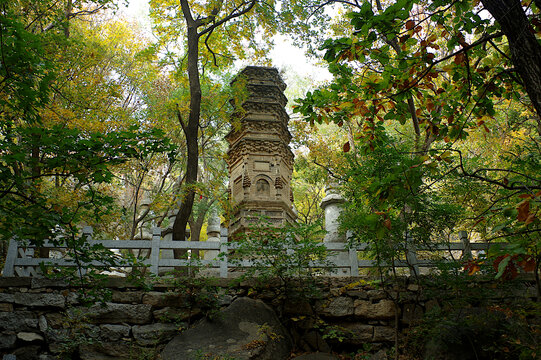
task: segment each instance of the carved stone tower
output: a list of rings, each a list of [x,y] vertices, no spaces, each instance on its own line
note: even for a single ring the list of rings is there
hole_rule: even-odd
[[[267,217],[274,224],[278,225],[294,221],[296,217],[292,208],[293,198],[290,183],[292,175],[294,155],[289,147],[291,136],[287,127],[289,117],[284,109],[287,100],[283,93],[286,86],[276,68],[249,66],[242,70],[232,83],[242,80],[246,85],[247,96],[242,104],[243,114],[234,114],[241,126],[234,126],[230,133],[225,136],[229,144],[228,158],[230,199],[235,209],[230,220],[229,229],[229,238],[234,238],[235,234],[242,233],[260,215]]]

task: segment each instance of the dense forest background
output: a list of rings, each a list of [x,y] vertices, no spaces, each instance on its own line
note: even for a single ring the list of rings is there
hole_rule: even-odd
[[[351,242],[369,242],[369,254],[382,263],[402,257],[409,247],[425,247],[455,239],[457,231],[466,231],[471,241],[508,243],[457,262],[453,273],[468,276],[481,273],[501,282],[533,271],[539,299],[541,250],[541,2],[537,0],[400,0],[396,1],[318,0],[265,1],[255,0],[150,0],[151,32],[118,14],[126,3],[109,0],[0,0],[0,245],[2,266],[9,239],[19,237],[39,246],[46,239],[72,239],[71,245],[90,259],[93,251],[77,240],[84,225],[92,225],[97,239],[139,239],[147,237],[152,226],[169,227],[174,239],[184,239],[189,228],[191,241],[206,240],[206,218],[215,211],[228,221],[226,147],[223,137],[234,125],[229,116],[234,110],[230,98],[244,96],[243,88],[228,85],[242,64],[273,66],[269,58],[275,34],[285,35],[330,71],[333,79],[319,84],[290,70],[284,71],[296,160],[292,184],[299,223],[321,228],[322,210],[318,207],[328,185],[336,185],[347,199],[341,220],[343,230],[352,230]],[[500,343],[501,349],[533,359],[539,349],[538,328],[522,321],[529,316],[539,319],[539,312],[534,305],[522,313],[510,311],[525,332]]]
[[[0,75],[1,113],[0,230],[3,247],[13,235],[37,243],[60,234],[77,234],[82,225],[93,225],[98,238],[134,239],[154,225],[167,228],[170,214],[178,212],[173,228],[174,238],[184,238],[188,223],[193,241],[199,240],[210,208],[227,213],[224,133],[230,128],[231,96],[242,96],[242,89],[230,89],[229,82],[241,59],[251,64],[270,65],[268,55],[274,34],[285,34],[328,67],[334,78],[323,84],[314,84],[290,71],[287,76],[296,156],[294,191],[300,223],[311,223],[322,218],[318,205],[329,182],[340,183],[349,204],[343,220],[345,228],[356,230],[357,238],[380,242],[389,252],[406,234],[426,243],[464,229],[477,241],[506,240],[514,245],[505,263],[510,270],[539,265],[539,237],[541,72],[540,11],[535,1],[472,1],[322,2],[311,0],[274,2],[246,1],[199,2],[154,0],[150,2],[151,34],[115,14],[125,4],[111,1],[18,1],[1,2]]]

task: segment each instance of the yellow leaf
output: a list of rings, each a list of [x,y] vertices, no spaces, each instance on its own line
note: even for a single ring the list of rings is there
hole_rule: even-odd
[[[454,66],[453,64],[449,64],[442,67],[442,69],[443,71],[448,72],[448,73],[453,71],[454,70]]]
[[[350,108],[353,107],[353,103],[349,102],[345,102],[338,105],[339,110],[340,109]]]

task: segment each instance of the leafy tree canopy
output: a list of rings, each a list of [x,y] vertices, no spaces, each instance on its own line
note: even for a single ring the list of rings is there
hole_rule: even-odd
[[[329,85],[308,93],[295,109],[311,123],[332,123],[353,130],[341,149],[349,154],[350,162],[346,167],[331,167],[329,171],[345,182],[352,205],[347,212],[352,216],[347,223],[361,234],[368,229],[380,238],[393,234],[403,243],[408,234],[425,232],[429,239],[439,236],[437,223],[424,223],[425,219],[440,220],[444,227],[456,224],[487,240],[504,238],[517,244],[516,252],[535,253],[539,264],[539,198],[541,192],[539,139],[540,141],[539,79],[541,58],[539,9],[534,2],[502,1],[441,1],[429,2],[404,0],[391,3],[376,2],[342,2],[349,10],[349,26],[321,46],[334,79]],[[448,211],[448,217],[462,220],[445,222],[442,210]],[[390,245],[380,241],[381,249]],[[501,9],[507,9],[507,15],[502,16]],[[462,214],[457,218],[459,208]]]

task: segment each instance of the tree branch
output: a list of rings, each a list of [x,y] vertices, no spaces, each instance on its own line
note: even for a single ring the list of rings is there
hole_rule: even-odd
[[[181,126],[182,129],[185,134],[186,132],[186,126],[183,121],[182,116],[179,109],[177,104],[176,114],[177,112],[177,117],[178,121]]]
[[[257,0],[252,0],[248,2],[245,1],[241,4],[231,11],[229,15],[220,20],[215,22],[207,28],[198,33],[199,37],[214,30],[214,29],[227,22],[233,19],[241,16],[249,12],[256,4]],[[246,7],[241,10],[238,9],[246,5]],[[203,25],[202,22],[199,26]],[[187,0],[180,0],[185,1]]]

